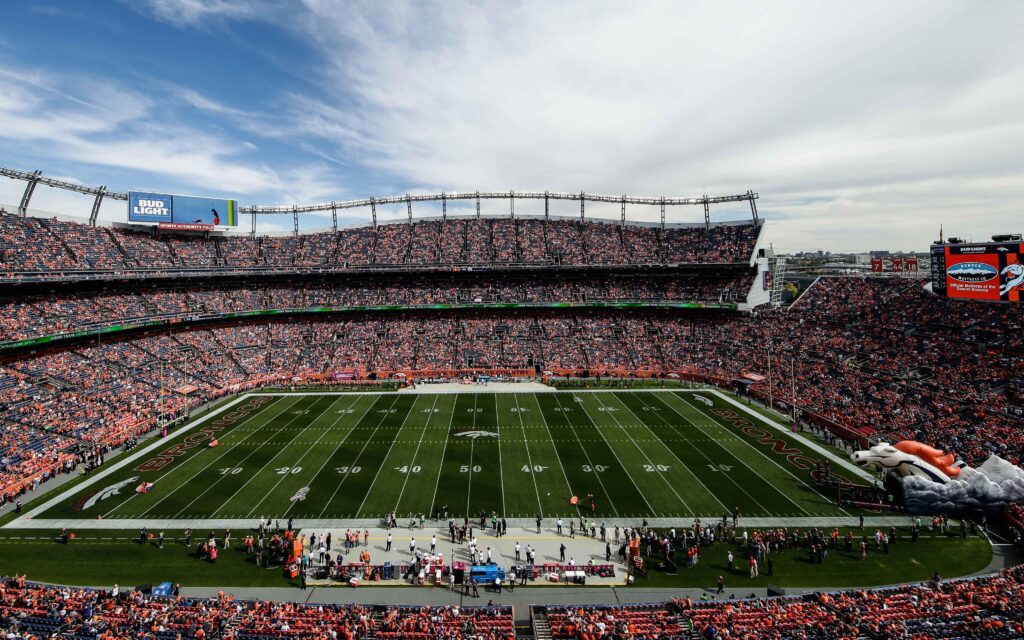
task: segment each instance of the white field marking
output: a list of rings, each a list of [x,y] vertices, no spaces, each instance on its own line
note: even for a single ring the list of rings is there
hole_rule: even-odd
[[[434,416],[434,410],[438,401],[439,395],[435,395],[428,418],[425,422],[421,431],[420,437],[415,450],[411,461],[408,466],[410,470],[414,466],[425,435],[427,428]],[[397,514],[400,502],[408,483],[409,479],[413,474],[411,472],[406,474],[400,493],[396,501],[395,508],[391,511]],[[367,495],[370,495],[368,490]]]
[[[249,433],[236,443],[226,447],[218,456],[183,483],[167,485],[167,479],[173,476],[176,471],[183,469],[187,466],[186,461],[170,470],[157,480],[162,481],[162,486],[171,486],[170,492],[165,495],[161,493],[160,499],[137,517],[143,517],[189,482],[223,457],[229,453],[259,430],[249,432]],[[262,410],[255,411],[244,419],[231,430],[233,431],[250,420],[263,414],[265,410],[274,404],[272,404]],[[133,494],[129,499],[116,506],[102,516],[106,518],[139,494]],[[296,403],[292,402],[279,411],[271,420],[282,414],[289,407]],[[189,459],[201,452],[200,448]]]
[[[400,397],[399,394],[394,394],[394,399],[387,412],[383,414],[374,430],[364,442],[363,446],[350,466],[354,466],[380,427],[390,414],[389,412],[397,402]],[[317,518],[322,518],[324,513],[347,479],[352,474],[345,474],[336,487],[330,498],[324,504],[324,506]]]
[[[778,462],[752,445],[744,437],[738,437],[739,441],[782,470],[782,471],[801,484],[806,484]],[[696,422],[672,407],[673,411],[682,417],[691,424],[707,435],[707,431]],[[789,497],[788,492],[776,490],[781,494],[789,501],[800,509],[805,515],[811,515],[808,511]],[[684,398],[677,396],[677,398],[705,419],[710,419],[703,413]],[[716,422],[717,427],[731,433],[729,428]],[[816,490],[814,491],[820,495],[825,496]]]
[[[369,410],[375,405],[378,395],[374,394],[363,413],[359,416],[346,434],[337,444],[333,451],[325,460],[315,474],[312,475],[309,483],[311,487],[314,484],[316,479],[327,465],[330,463],[334,456],[343,444],[347,441],[349,436],[355,431],[358,425],[364,418]],[[291,510],[298,502],[291,502],[282,517],[287,517]],[[350,406],[353,406],[359,401],[357,400]]]
[[[586,458],[587,462],[591,469],[591,473],[595,476],[602,491],[610,506],[611,506],[617,518],[619,515],[618,511],[613,501],[607,491],[601,478],[599,473],[596,470],[596,468],[590,457],[586,447],[583,444],[575,430],[574,426],[567,415],[563,411],[567,424],[572,432],[574,437],[579,445]],[[557,394],[554,398],[560,409],[563,408],[558,395]],[[623,472],[628,474],[623,466]],[[651,513],[653,514],[653,509],[651,509]],[[647,508],[650,508],[649,503]],[[637,486],[633,483],[635,488]],[[632,480],[630,477],[630,481],[633,482]]]
[[[710,464],[714,464],[714,461],[709,457],[706,454],[701,446],[692,446],[693,444],[679,429],[676,425],[672,424],[658,416],[663,422],[666,427],[670,428],[680,436],[681,440],[691,445],[693,449],[697,451]],[[691,470],[691,472],[703,488],[704,487],[727,512],[729,509],[700,479],[697,473]],[[644,425],[657,439],[657,436],[649,426],[630,408],[628,404],[616,397],[617,400]],[[727,473],[724,473],[725,477],[736,486],[751,499],[752,503],[757,504],[757,501],[738,483]],[[741,461],[726,450],[725,451],[731,456],[750,470],[749,466]],[[675,454],[673,451],[666,446],[666,447],[674,457],[686,466]],[[667,406],[667,404],[659,398],[659,402]]]
[[[307,445],[301,456],[291,465],[294,469],[306,456],[311,451],[322,441],[323,437],[327,435],[342,418],[345,414],[339,412],[337,416],[317,439],[314,443]],[[290,474],[283,474],[281,477],[250,510],[246,517],[251,517],[254,511],[265,501],[270,498],[284,480],[288,478]],[[332,403],[327,410],[311,422],[309,426],[329,411],[335,408],[340,400]],[[341,410],[344,411],[352,407],[355,403],[354,400]],[[257,476],[253,475],[242,488],[243,488]],[[289,445],[285,444],[280,451],[283,452]],[[241,492],[241,487],[236,493]],[[299,432],[304,433],[304,430]],[[257,474],[261,473],[262,469]]]
[[[538,415],[548,436],[546,441],[551,443],[552,451],[562,473],[567,492],[571,494],[572,489],[557,449],[554,444],[554,439],[535,393],[529,396],[534,399]],[[519,411],[521,425],[524,432],[524,437],[526,437],[525,426],[522,419],[522,411]],[[579,505],[576,505],[577,516],[581,516],[582,512]],[[516,402],[517,408],[520,408],[518,399],[518,395],[514,396]],[[538,492],[538,500],[539,498],[539,490]]]
[[[499,417],[497,398],[496,394],[494,397],[495,427],[498,435],[499,478],[499,485],[502,495],[502,517],[504,517],[506,513],[505,488],[503,474],[501,450],[501,432],[500,425],[501,421]],[[532,471],[530,475],[535,475]]]
[[[873,483],[877,478],[844,458],[836,455],[813,441],[793,433],[785,426],[755,411],[716,389],[708,389],[707,393],[714,395],[767,425],[790,436],[798,439],[808,447],[817,453],[829,459],[862,478]]]
[[[518,404],[518,397],[514,396],[517,410],[516,412],[519,418],[524,439],[524,443],[531,472],[530,474],[533,482],[538,503],[538,513],[544,518],[543,505],[540,498],[536,472],[533,464],[522,416],[522,412]],[[495,396],[496,408],[496,415],[498,414],[497,407],[497,396]]]
[[[661,472],[654,463],[654,462],[647,454],[646,450],[640,447],[633,438],[622,425],[613,411],[612,412],[606,411],[606,413],[609,413],[621,431],[627,435],[632,443],[642,454],[656,471],[657,474],[676,496],[679,501],[681,502],[688,512],[695,513],[692,508],[688,505],[669,480],[666,474],[668,472]],[[677,462],[692,475],[695,475],[691,470],[676,457]],[[600,404],[605,408],[609,407],[599,397],[595,396]],[[585,403],[581,403],[586,414],[590,416],[589,411],[585,408]],[[595,425],[599,433],[604,439],[604,435],[600,428]],[[669,450],[669,454],[671,452],[674,458],[676,456]],[[610,449],[612,446],[606,442]],[[634,413],[633,415],[639,420],[639,419]],[[667,445],[664,449],[668,450]]]
[[[471,491],[473,475],[473,457],[475,445],[475,437],[471,441],[468,477],[466,516],[470,518]],[[477,413],[477,403],[478,395],[474,395],[472,430],[476,431]]]
[[[198,426],[245,401],[251,396],[247,394],[238,397],[209,413],[182,427],[168,439],[156,439],[147,446],[142,447],[136,452],[120,459],[108,466],[102,467],[99,472],[29,511],[4,527],[10,527],[24,520],[30,520],[63,501],[86,488],[103,480],[108,476],[133,462],[139,458],[147,455],[152,451],[187,433]]]
[[[223,478],[218,478],[197,496],[196,496],[173,517],[177,518],[188,508],[220,483]],[[242,466],[243,462],[262,449],[266,445],[264,441],[243,457],[235,466]],[[306,413],[302,412],[295,415],[280,427],[272,432],[275,434],[286,428]],[[297,430],[296,436],[302,432]],[[257,433],[262,431],[258,429]],[[220,511],[218,509],[214,514]]]
[[[382,461],[380,470],[374,477],[364,496],[364,497],[356,511],[356,515],[361,513],[367,499],[380,476],[384,470],[384,465],[390,456],[394,446],[410,417],[414,412],[419,399],[426,394],[418,395],[409,409],[393,439],[391,444]],[[407,476],[412,474],[411,467],[408,471]],[[436,404],[436,395],[434,401]]]
[[[452,404],[452,408],[447,429],[445,433],[444,449],[442,455],[438,468],[438,472],[435,481],[435,487],[431,501],[429,514],[435,513],[434,509],[436,501],[436,496],[439,485],[440,478],[442,474],[444,461],[447,451],[447,445],[449,442],[457,403],[456,399]]]
[[[751,410],[743,406],[739,403],[713,390],[715,396],[716,396],[739,408],[764,424],[769,425],[797,440],[814,451],[836,461],[841,465],[856,472],[861,477],[869,479],[873,482],[875,478],[849,463],[839,459],[823,448],[803,438],[791,433],[786,429]],[[830,499],[822,493],[814,485],[798,479],[777,461],[776,464],[790,475],[807,486],[827,500]],[[840,506],[840,510],[848,515],[853,515],[848,511]],[[689,405],[699,412],[698,408],[683,399]],[[753,448],[745,439],[739,438]],[[761,452],[766,457],[767,455]]]

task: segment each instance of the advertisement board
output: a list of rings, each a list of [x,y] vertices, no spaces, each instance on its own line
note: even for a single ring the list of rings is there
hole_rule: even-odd
[[[186,225],[238,226],[238,206],[236,200],[229,200],[190,196],[163,194],[148,192],[129,192],[129,221]]]
[[[1024,242],[1005,243],[962,244],[933,247],[933,266],[937,253],[941,259],[938,263],[939,268],[933,268],[933,291],[951,298],[1019,302],[1024,291]]]

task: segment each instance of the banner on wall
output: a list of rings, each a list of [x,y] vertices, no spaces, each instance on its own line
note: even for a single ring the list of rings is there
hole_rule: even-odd
[[[210,227],[226,226],[233,227],[238,225],[238,205],[236,200],[229,200],[190,196],[163,194],[148,192],[129,192],[129,221],[153,223],[168,225],[204,225]]]

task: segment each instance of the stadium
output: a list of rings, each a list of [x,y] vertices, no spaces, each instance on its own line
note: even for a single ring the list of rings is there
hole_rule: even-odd
[[[453,619],[430,620],[428,635],[468,624],[487,625],[489,635],[570,638],[607,619],[644,637],[687,637],[724,621],[735,632],[761,633],[766,609],[780,635],[825,633],[837,623],[856,636],[881,625],[947,625],[951,633],[981,623],[1011,630],[1019,623],[1002,596],[1019,590],[1014,563],[1020,512],[1005,502],[965,513],[909,513],[899,486],[851,462],[850,453],[882,442],[925,441],[975,466],[994,454],[1019,463],[1019,308],[942,298],[919,277],[820,277],[789,306],[779,304],[787,264],[763,244],[755,193],[688,199],[619,197],[620,220],[587,220],[588,193],[421,194],[417,200],[505,198],[509,215],[416,218],[408,196],[409,218],[325,232],[258,235],[255,219],[271,208],[238,208],[238,219],[250,218],[250,232],[236,233],[199,222],[121,223],[28,215],[35,186],[68,187],[41,174],[5,169],[3,174],[26,184],[18,210],[0,212],[3,300],[4,515],[2,572],[18,578],[4,590],[11,628],[81,637],[94,633],[141,633],[146,608],[160,607],[158,638],[204,629],[223,638],[314,637],[374,613],[356,637],[384,637],[420,623],[418,609],[390,610],[388,604],[434,605],[437,591],[466,607]],[[939,589],[918,586],[714,603],[680,594],[714,585],[722,572],[742,596],[956,578]],[[299,587],[300,583],[364,603],[289,606],[286,614],[243,596],[229,601],[224,589]],[[703,209],[704,224],[635,223],[627,219],[627,205]],[[493,592],[492,606],[474,610],[470,592],[517,576],[527,606],[508,606]],[[590,591],[569,598],[594,605],[585,615],[546,602],[594,584],[624,588],[612,609]],[[749,204],[748,220],[713,221],[711,206],[733,200]],[[558,218],[542,213],[555,197],[579,201],[580,218]],[[104,605],[112,584],[148,584],[115,605]],[[134,202],[141,197],[74,185],[86,197]],[[885,597],[887,608],[853,616],[839,602],[869,603]],[[221,591],[212,599],[166,597],[181,587]],[[54,613],[96,600],[90,621]],[[375,209],[378,199],[309,207]],[[51,583],[100,588],[68,591]]]
[[[147,0],[86,4],[49,0],[6,6],[9,28],[0,32],[0,636],[12,640],[826,640],[1024,638],[1024,240],[1020,234],[1022,15],[1015,3],[898,5],[769,2],[743,6],[706,3],[362,2],[351,0]]]

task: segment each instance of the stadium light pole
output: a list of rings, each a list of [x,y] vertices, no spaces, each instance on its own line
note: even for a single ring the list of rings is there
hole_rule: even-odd
[[[481,216],[480,196],[480,192],[476,191],[475,197],[476,207],[476,217],[478,221]]]
[[[337,209],[336,205],[334,201],[332,201],[332,223],[333,231],[335,234],[338,232],[337,223]]]
[[[795,430],[797,423],[796,398],[795,371],[795,357],[791,357],[791,400],[792,422]]]
[[[19,213],[22,217],[26,216],[32,196],[42,174],[42,170],[35,170],[26,181],[26,187],[19,206]]]

